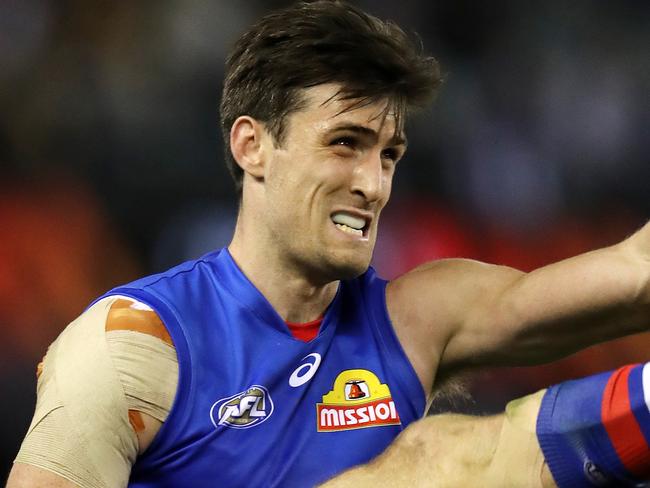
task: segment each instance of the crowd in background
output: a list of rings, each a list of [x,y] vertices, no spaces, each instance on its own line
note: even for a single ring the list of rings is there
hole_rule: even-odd
[[[238,209],[232,185],[223,163],[218,111],[225,56],[238,35],[262,14],[290,2],[280,1],[175,0],[127,2],[64,0],[7,0],[0,2],[0,411],[0,471],[7,469],[28,426],[35,398],[35,367],[51,341],[95,297],[111,287],[147,273],[155,272],[228,243]],[[570,255],[617,242],[650,218],[650,3],[642,0],[513,1],[425,0],[366,0],[353,3],[419,33],[426,50],[440,60],[447,80],[434,106],[408,122],[409,152],[398,168],[392,201],[383,217],[374,265],[388,279],[427,259],[462,256],[529,270]],[[647,335],[595,348],[550,366],[486,372],[468,382],[472,396],[451,406],[464,411],[489,412],[502,408],[506,400],[559,380],[649,358]]]

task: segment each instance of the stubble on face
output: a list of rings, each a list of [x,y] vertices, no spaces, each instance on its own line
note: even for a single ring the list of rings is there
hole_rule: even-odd
[[[395,128],[395,116],[387,110],[388,102],[384,100],[376,103],[360,104],[355,100],[345,100],[338,96],[340,86],[328,84],[305,89],[303,107],[288,117],[283,142],[271,151],[265,177],[265,199],[264,224],[268,230],[269,239],[267,244],[273,248],[288,269],[307,276],[310,281],[323,283],[356,277],[365,271],[370,263],[376,239],[379,216],[389,198],[396,162],[405,152],[405,141]]]

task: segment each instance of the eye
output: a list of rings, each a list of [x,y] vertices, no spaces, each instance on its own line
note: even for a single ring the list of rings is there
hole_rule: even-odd
[[[400,156],[399,152],[394,148],[385,148],[381,153],[381,155],[382,159],[386,159],[391,161],[395,163],[399,160]]]
[[[354,137],[348,136],[340,136],[342,137],[338,137],[331,142],[331,145],[340,146],[344,146],[353,148],[356,147],[357,143],[356,139]]]

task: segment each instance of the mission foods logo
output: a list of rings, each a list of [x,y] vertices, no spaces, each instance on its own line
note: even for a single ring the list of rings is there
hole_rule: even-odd
[[[399,425],[401,422],[389,389],[388,385],[381,383],[376,375],[370,371],[363,369],[345,370],[337,376],[332,390],[323,396],[322,403],[317,403],[317,431],[322,432],[329,432],[387,425]]]
[[[244,391],[228,397],[219,400],[212,405],[210,412],[210,416],[213,424],[216,428],[224,426],[241,429],[249,428],[258,425],[266,420],[272,415],[274,407],[271,397],[267,389],[262,386],[254,385]]]

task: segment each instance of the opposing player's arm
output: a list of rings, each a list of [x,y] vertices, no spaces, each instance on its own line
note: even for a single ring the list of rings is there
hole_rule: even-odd
[[[546,488],[556,486],[561,488],[592,487],[637,487],[650,486],[650,363],[625,366],[617,370],[559,384],[509,404],[504,414],[485,418],[456,415],[444,415],[428,417],[409,426],[384,453],[368,464],[353,469],[326,484],[327,488],[388,486],[435,487],[481,486],[487,488]]]
[[[588,345],[629,334],[647,330],[650,325],[650,222],[632,236],[616,245],[581,255],[547,266],[526,274],[506,267],[489,265],[467,260],[447,260],[427,264],[390,283],[387,289],[387,302],[390,315],[412,361],[424,368],[433,361],[442,367],[452,369],[485,364],[522,364],[548,361],[563,356]]]
[[[368,464],[351,469],[324,484],[322,488],[373,488],[377,486],[406,487],[456,488],[462,486],[480,486],[486,488],[551,488],[556,486],[546,465],[535,435],[535,422],[544,391],[510,403],[505,414],[487,417],[477,417],[449,414],[428,417],[412,424],[396,439],[386,451]]]
[[[39,370],[37,405],[35,413],[8,480],[8,488],[19,488],[23,486],[84,487],[113,487],[126,486],[132,465],[138,455],[147,449],[169,412],[176,388],[178,369],[175,352],[168,334],[157,315],[145,305],[117,297],[110,297],[95,304],[69,326],[50,347]]]

